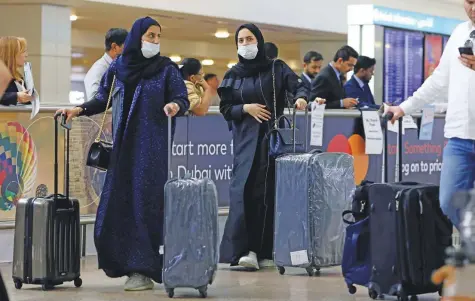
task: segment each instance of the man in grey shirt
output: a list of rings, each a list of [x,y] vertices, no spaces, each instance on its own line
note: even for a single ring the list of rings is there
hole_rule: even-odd
[[[107,70],[112,62],[117,56],[121,54],[123,49],[124,43],[128,33],[127,30],[119,28],[111,28],[107,33],[105,37],[105,52],[103,56],[98,60],[92,66],[87,73],[84,79],[85,89],[86,93],[87,101],[91,100],[97,92],[102,78],[104,74]]]

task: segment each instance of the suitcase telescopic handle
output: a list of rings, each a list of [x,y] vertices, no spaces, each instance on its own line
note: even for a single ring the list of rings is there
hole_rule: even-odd
[[[58,164],[59,158],[59,125],[58,125],[61,120],[67,117],[63,114],[55,114],[54,119],[54,126],[55,130],[54,137],[55,142],[54,151],[54,196],[59,196],[58,189],[58,184],[59,162]],[[66,136],[66,145],[65,149],[66,153],[65,164],[65,197],[69,200],[69,169],[70,137],[70,130],[65,128]]]
[[[388,145],[389,147],[388,138],[388,129],[387,125],[389,121],[393,119],[395,113],[388,112],[382,116],[381,121],[381,126],[384,131],[384,140],[385,148],[383,158],[383,163],[384,177],[383,182],[386,183],[388,182],[388,152],[389,154]],[[402,139],[403,121],[399,119],[398,123],[397,142],[397,156],[395,172],[395,182],[399,182],[402,181]]]

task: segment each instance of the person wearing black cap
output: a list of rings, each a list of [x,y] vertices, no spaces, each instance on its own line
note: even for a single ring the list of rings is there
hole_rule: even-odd
[[[237,29],[235,36],[239,62],[226,73],[218,91],[221,99],[220,111],[229,123],[232,130],[234,146],[234,168],[230,186],[230,209],[220,249],[220,262],[238,265],[255,270],[272,265],[274,205],[274,162],[268,155],[268,147],[265,136],[274,126],[274,114],[281,116],[286,106],[286,93],[290,92],[294,98],[288,100],[302,111],[307,105],[305,91],[300,89],[301,79],[281,60],[270,60],[266,55],[264,48],[264,39],[260,30],[254,24],[244,24]],[[274,107],[274,96],[273,73],[275,77],[275,90],[276,102]]]
[[[136,20],[126,40],[123,54],[112,62],[102,79],[97,93],[92,100],[72,109],[61,109],[57,113],[67,114],[68,120],[79,115],[91,116],[106,111],[109,96],[112,96],[113,140],[113,147],[97,213],[94,234],[94,240],[98,255],[99,268],[103,270],[107,276],[114,278],[128,276],[124,289],[128,291],[151,290],[154,285],[153,281],[161,283],[163,262],[160,247],[163,243],[164,186],[168,178],[168,118],[173,116],[172,131],[174,127],[175,116],[184,115],[188,110],[189,104],[186,87],[177,65],[168,58],[160,55],[160,39],[162,30],[158,22],[149,17]]]

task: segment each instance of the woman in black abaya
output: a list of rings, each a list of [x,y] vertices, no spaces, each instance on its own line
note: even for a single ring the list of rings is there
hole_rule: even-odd
[[[272,259],[274,207],[274,162],[268,156],[268,146],[264,137],[273,125],[273,86],[272,65],[275,64],[275,79],[277,116],[282,115],[286,105],[286,91],[295,96],[290,102],[295,103],[298,109],[305,109],[307,96],[299,78],[283,61],[278,60],[274,63],[266,57],[264,49],[264,39],[259,29],[254,24],[245,24],[238,28],[235,35],[235,42],[238,49],[239,63],[227,72],[218,91],[221,99],[220,110],[232,129],[234,144],[234,168],[230,186],[230,209],[220,249],[220,261],[256,270],[273,265]]]

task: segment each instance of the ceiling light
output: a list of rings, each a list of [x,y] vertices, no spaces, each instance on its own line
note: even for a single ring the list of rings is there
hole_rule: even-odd
[[[230,35],[230,33],[226,30],[218,30],[217,32],[216,30],[215,37],[217,38],[224,39],[229,37]]]
[[[70,16],[70,21],[76,21],[78,19],[77,15],[73,15],[75,14],[71,15]]]
[[[170,56],[170,59],[174,62],[176,63],[181,61],[181,57],[177,55],[174,55]]]
[[[78,52],[73,52],[71,56],[73,57],[71,58],[82,58],[84,55],[82,53]]]
[[[235,65],[237,64],[235,62],[231,62],[229,63],[228,63],[227,67],[230,68],[231,68]]]
[[[210,66],[214,64],[214,61],[210,59],[206,59],[201,62],[202,64],[202,65],[206,66]]]

